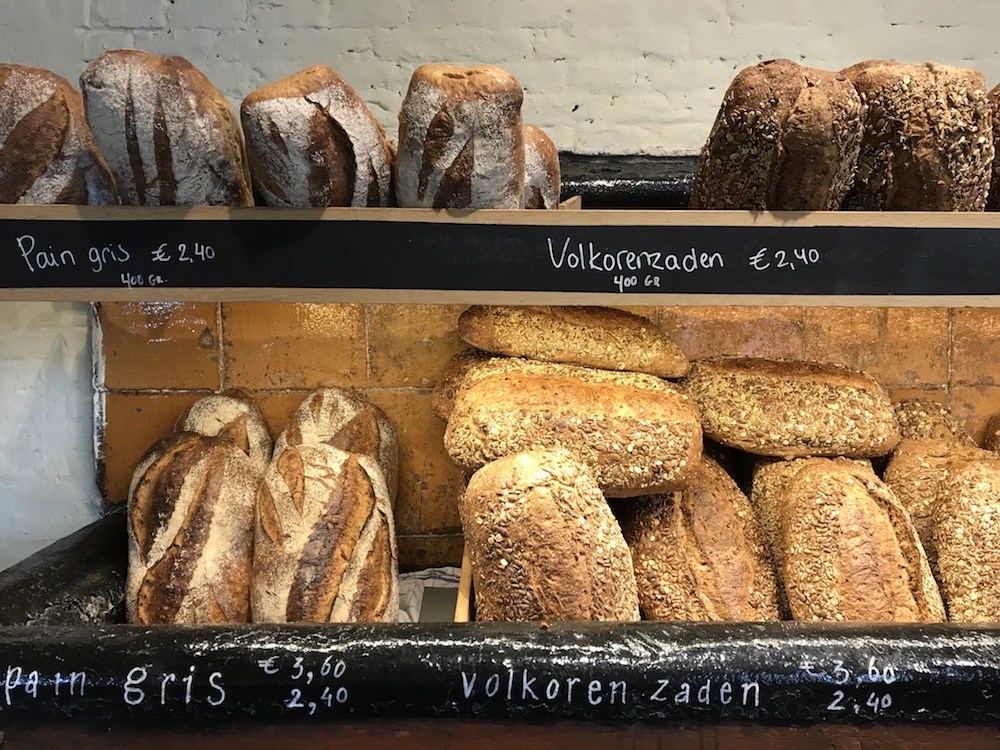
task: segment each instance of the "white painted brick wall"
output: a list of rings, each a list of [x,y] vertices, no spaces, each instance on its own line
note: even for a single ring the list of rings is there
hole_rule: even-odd
[[[0,0],[0,60],[41,66],[76,82],[86,63],[108,48],[133,47],[190,58],[236,104],[252,89],[322,61],[335,69],[361,93],[391,135],[395,133],[398,109],[413,69],[425,61],[494,62],[515,74],[526,87],[525,120],[546,128],[561,149],[585,153],[693,154],[701,147],[724,91],[736,71],[763,59],[786,57],[817,67],[836,69],[873,56],[979,67],[991,87],[1000,81],[1000,47],[995,42],[1000,6],[995,0],[799,0],[702,0],[684,3],[647,0],[611,4],[605,0],[272,0]],[[0,304],[0,393],[19,395],[0,402],[0,567],[96,516],[98,503],[93,486],[87,317],[83,305]]]

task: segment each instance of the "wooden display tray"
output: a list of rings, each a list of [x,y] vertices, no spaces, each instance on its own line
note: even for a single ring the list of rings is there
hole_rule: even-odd
[[[412,303],[533,303],[772,305],[1000,306],[1000,213],[749,212],[668,210],[446,211],[415,209],[126,208],[1,206],[0,217],[0,300],[282,301]]]

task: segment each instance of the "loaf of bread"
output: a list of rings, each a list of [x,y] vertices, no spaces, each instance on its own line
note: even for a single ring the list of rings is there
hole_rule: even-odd
[[[457,391],[465,379],[467,373],[478,365],[494,358],[493,354],[474,348],[466,348],[451,358],[445,365],[437,379],[431,397],[431,407],[433,414],[443,421],[447,421],[451,413]]]
[[[671,494],[635,500],[622,509],[620,519],[623,533],[632,553],[641,610],[645,619],[696,621],[736,620],[775,621],[779,616],[775,576],[750,502],[727,473],[711,459],[703,457],[685,488]]]
[[[380,124],[354,89],[327,65],[317,65],[253,91],[243,100],[240,111],[251,173],[255,187],[268,205],[283,207],[386,206],[390,205],[392,149]]]
[[[81,95],[68,81],[44,69],[14,64],[0,64],[0,168],[0,203],[110,205],[118,202],[111,170],[97,146],[86,120]]]
[[[706,143],[701,152],[693,181],[690,207],[702,209],[785,210],[837,210],[852,183],[861,141],[863,103],[845,75],[806,67],[789,60],[771,60],[740,71],[730,85]]]
[[[203,397],[187,408],[177,419],[174,430],[178,432],[192,432],[211,437],[218,436],[231,442],[248,455],[259,474],[263,473],[271,459],[273,443],[267,423],[259,405],[250,393],[242,389],[229,389],[224,392]]]
[[[894,404],[894,409],[899,426],[902,439],[933,440],[940,440],[957,443],[969,447],[976,447],[976,443],[967,432],[964,426],[945,405],[928,398],[914,397],[902,400]]]
[[[227,440],[188,433],[172,433],[153,445],[136,466],[128,495],[128,569],[125,601],[128,621],[134,624],[225,624],[249,621],[249,599],[253,544],[254,508],[259,476],[248,456]]]
[[[868,60],[843,70],[867,105],[862,142],[855,180],[843,207],[858,210],[922,210],[983,211],[989,189],[994,151],[991,114],[983,75],[976,70],[935,64],[906,64],[885,60]]]
[[[903,439],[895,448],[885,470],[884,479],[910,517],[920,538],[933,571],[937,572],[937,546],[935,530],[941,502],[943,483],[955,465],[966,461],[996,458],[991,452],[959,444],[949,439]]]
[[[889,397],[875,380],[863,373],[840,365],[801,361],[730,357],[718,357],[696,361],[682,386],[699,406],[705,435],[719,442],[754,454],[784,457],[833,456],[871,457],[887,454],[899,441],[899,430]]]
[[[1000,452],[1000,414],[994,414],[989,419],[987,423],[986,431],[984,436],[983,447],[988,450],[995,452]]]
[[[815,459],[802,466],[789,481],[781,498],[782,575],[785,594],[794,620],[824,621],[943,622],[944,610],[937,586],[915,529],[895,496],[872,471],[846,459]]]
[[[954,622],[1000,622],[1000,577],[997,573],[1000,562],[1000,528],[996,522],[1000,511],[1000,463],[995,456],[953,463],[942,483],[940,504],[937,509],[935,530],[938,556],[939,577],[950,620]]]
[[[396,198],[400,206],[445,209],[523,209],[525,158],[521,109],[523,93],[520,83],[510,74],[491,64],[467,67],[436,63],[419,66],[413,74],[399,114],[398,150],[394,179]]]
[[[80,81],[88,121],[98,144],[112,168],[121,200],[124,205],[217,205],[248,206],[253,204],[251,184],[239,121],[228,101],[196,67],[182,57],[162,57],[136,50],[118,50],[102,53],[83,71]]]
[[[530,209],[555,209],[559,207],[561,188],[561,172],[558,152],[553,142],[543,130],[535,126],[525,125],[524,131],[525,167],[524,196],[524,207]]]
[[[590,382],[571,376],[525,372],[494,373],[460,389],[444,435],[445,448],[458,466],[471,472],[503,456],[532,449],[563,448],[589,468],[606,497],[632,497],[669,491],[681,487],[693,470],[701,453],[701,432],[697,410],[691,401],[673,387],[650,389],[609,382]]]
[[[381,469],[369,456],[348,453],[326,444],[289,445],[270,463],[260,486],[254,532],[253,581],[251,596],[253,622],[397,622],[399,609],[398,560],[393,515]]]
[[[632,621],[640,619],[631,555],[618,524],[594,480],[584,466],[562,451],[533,451],[506,456],[481,468],[472,476],[459,506],[472,573],[477,621],[591,620]]]
[[[452,363],[457,371],[448,371],[447,378],[442,380],[440,390],[436,387],[432,395],[432,406],[440,418],[447,421],[454,407],[455,400],[460,392],[483,378],[496,374],[523,373],[569,377],[590,383],[607,383],[650,390],[657,390],[676,393],[675,386],[657,377],[643,373],[607,370],[515,357],[494,357],[488,354],[486,359]],[[480,350],[467,350],[475,352]]]
[[[398,485],[398,445],[395,430],[383,411],[356,393],[338,388],[321,388],[306,397],[290,418],[287,425],[275,442],[274,451],[275,457],[289,446],[311,443],[324,443],[344,451],[370,456],[380,465],[387,488],[390,502],[394,504]]]
[[[991,167],[990,186],[986,204],[986,211],[1000,211],[1000,160],[995,156],[1000,148],[1000,83],[987,93],[987,99],[991,112],[993,127],[993,135],[994,157]]]
[[[689,368],[688,360],[672,340],[650,321],[632,313],[613,308],[569,306],[485,306],[475,305],[462,312],[458,322],[458,335],[468,344],[490,352],[603,369],[643,372],[666,378],[682,377]]]

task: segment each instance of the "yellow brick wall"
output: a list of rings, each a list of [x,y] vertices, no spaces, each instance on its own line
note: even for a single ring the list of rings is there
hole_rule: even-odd
[[[431,414],[430,393],[443,364],[464,346],[455,332],[461,305],[331,305],[284,303],[106,303],[98,307],[105,367],[106,425],[103,429],[104,465],[101,488],[107,503],[121,502],[126,496],[133,465],[150,444],[170,430],[179,412],[203,394],[229,387],[245,387],[256,394],[275,436],[283,428],[289,414],[313,388],[329,385],[356,389],[385,411],[396,427],[400,448],[400,476],[396,515],[402,565],[407,568],[460,562],[461,541],[456,502],[464,480],[442,449],[444,425]],[[921,394],[950,406],[980,441],[989,417],[1000,410],[1000,309],[771,307],[641,307],[629,309],[657,321],[691,359],[723,353],[827,360],[866,370],[885,385],[895,400]]]

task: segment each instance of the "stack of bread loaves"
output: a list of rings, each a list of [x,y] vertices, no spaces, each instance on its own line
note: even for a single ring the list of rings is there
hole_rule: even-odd
[[[273,459],[270,433],[258,406],[246,392],[230,391],[200,399],[177,420],[176,432],[158,441],[137,464],[129,494],[129,557],[127,607],[129,621],[138,624],[273,622],[394,622],[398,616],[397,559],[392,504],[396,483],[397,451],[394,430],[380,411],[352,392],[323,388],[304,399],[276,443]]]

